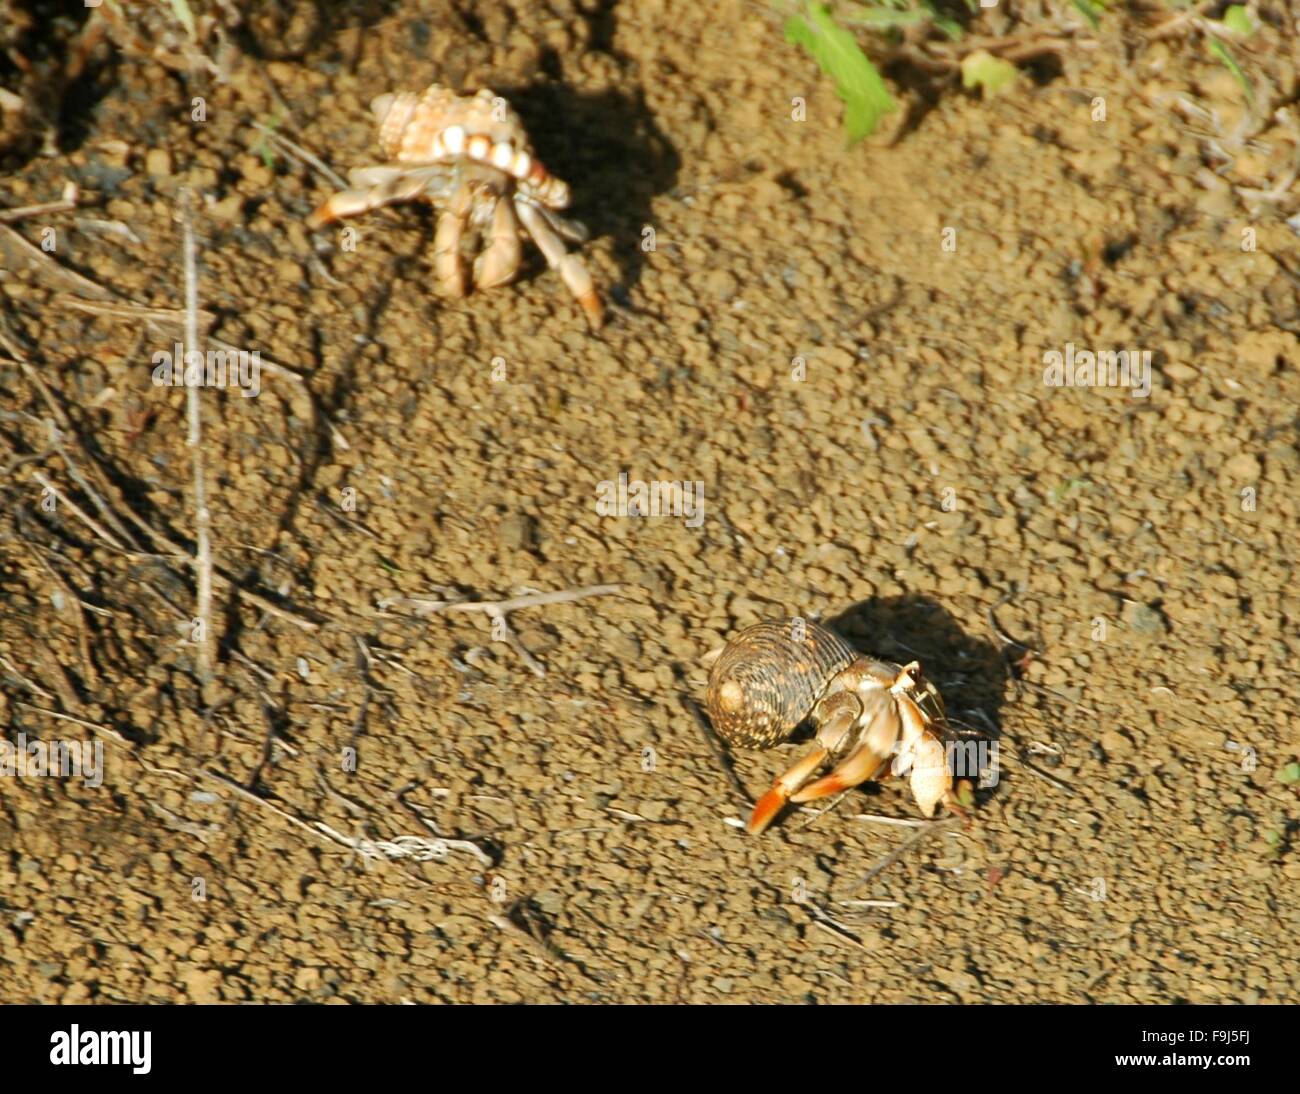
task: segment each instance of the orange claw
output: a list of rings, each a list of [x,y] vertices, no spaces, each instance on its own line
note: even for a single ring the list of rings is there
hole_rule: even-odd
[[[887,768],[889,757],[873,751],[869,746],[863,746],[829,774],[800,789],[792,795],[791,800],[801,803],[815,800],[850,789],[874,777],[883,766]]]
[[[794,793],[817,769],[828,757],[828,749],[818,746],[776,779],[772,786],[757,802],[747,825],[748,832],[755,835],[760,833],[768,826]]]
[[[305,223],[308,230],[314,231],[338,220],[331,212],[328,201],[313,211],[306,219]]]
[[[747,831],[752,835],[758,835],[767,828],[787,802],[788,798],[783,787],[778,782],[759,799],[754,808],[747,825]]]

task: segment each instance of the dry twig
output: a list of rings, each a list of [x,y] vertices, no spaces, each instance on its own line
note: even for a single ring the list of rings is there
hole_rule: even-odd
[[[231,588],[242,597],[266,612],[309,632],[319,629],[318,623],[282,606],[259,594],[245,588],[221,570],[213,568],[213,580],[217,586]],[[158,556],[130,550],[123,547],[110,535],[43,475],[33,472],[33,479],[54,492],[55,497],[92,528],[103,540],[132,558],[158,559]],[[183,548],[149,526],[128,508],[123,507],[126,514],[157,547],[192,564],[192,556]]]
[[[213,576],[210,523],[202,445],[200,383],[186,383],[188,433],[187,446],[191,449],[195,516],[196,628],[197,664],[205,695],[211,682],[214,657],[214,636],[212,630],[211,611]],[[184,241],[185,297],[185,341],[180,368],[190,352],[201,353],[199,346],[197,263],[192,218],[192,194],[186,189],[181,196],[180,214]]]
[[[79,195],[78,187],[73,183],[69,182],[64,185],[63,195],[60,200],[21,207],[0,209],[0,223],[14,223],[24,219],[51,213],[69,211],[76,208]]]
[[[623,586],[616,584],[606,584],[545,593],[530,593],[499,601],[438,600],[416,597],[403,597],[387,598],[379,602],[378,609],[383,611],[396,607],[410,607],[417,618],[423,618],[438,612],[480,612],[488,615],[492,622],[494,639],[504,641],[515,650],[537,677],[545,677],[545,669],[519,641],[507,623],[506,616],[509,612],[525,608],[570,602],[589,597],[612,594],[621,590]]]
[[[951,826],[961,818],[949,817],[938,820],[924,822],[924,826],[919,828],[892,851],[885,856],[856,883],[853,892],[859,891],[875,877],[898,860],[908,851],[923,841],[939,829]]]

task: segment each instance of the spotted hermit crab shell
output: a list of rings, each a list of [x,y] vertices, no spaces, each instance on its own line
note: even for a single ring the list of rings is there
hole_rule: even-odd
[[[711,669],[705,700],[706,708],[716,732],[729,744],[753,748],[768,748],[785,739],[810,713],[832,679],[860,657],[848,643],[828,629],[806,620],[760,623],[745,629],[728,643]]]

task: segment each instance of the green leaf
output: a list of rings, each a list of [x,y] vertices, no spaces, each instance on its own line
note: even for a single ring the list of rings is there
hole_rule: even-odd
[[[1278,777],[1281,782],[1286,785],[1290,785],[1300,781],[1300,762],[1293,762],[1283,767],[1279,772]]]
[[[1246,7],[1242,5],[1232,5],[1224,13],[1222,22],[1225,27],[1244,36],[1249,36],[1254,33],[1256,28]]]
[[[936,27],[952,41],[956,41],[960,40],[963,34],[961,25],[954,20],[945,16],[935,14],[933,18]]]
[[[1252,88],[1244,72],[1231,53],[1223,43],[1217,39],[1210,37],[1207,41],[1207,45],[1211,53],[1225,65],[1242,88],[1248,103],[1253,110],[1255,101]]]
[[[842,17],[842,22],[849,26],[860,26],[873,31],[889,31],[918,26],[931,23],[951,40],[959,40],[962,35],[962,28],[955,20],[939,12],[930,0],[921,0],[914,6],[892,0],[884,0],[885,6],[874,6],[857,5],[852,17]]]
[[[871,134],[884,114],[897,109],[880,74],[861,50],[852,34],[836,25],[826,7],[819,4],[810,4],[806,16],[792,16],[785,22],[784,31],[787,42],[803,46],[823,71],[833,79],[837,93],[845,105],[845,127],[850,145]]]
[[[976,50],[965,57],[961,62],[963,86],[968,89],[979,86],[989,95],[993,95],[1011,85],[1020,74],[1014,65],[983,50]]]
[[[1099,17],[1104,12],[1106,0],[1072,0],[1074,6],[1087,20],[1094,30],[1099,29]]]
[[[855,17],[843,19],[846,25],[855,25],[876,31],[915,26],[927,21],[929,17],[922,9],[904,10],[897,10],[863,7]]]

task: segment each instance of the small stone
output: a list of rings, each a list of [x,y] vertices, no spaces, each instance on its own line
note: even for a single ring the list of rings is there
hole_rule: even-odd
[[[196,1002],[215,1002],[221,979],[220,971],[190,966],[181,975],[181,980],[191,1001]]]
[[[653,799],[644,799],[635,807],[635,812],[647,821],[658,822],[663,820],[668,804],[664,801]]]
[[[60,1001],[63,1005],[84,1004],[90,999],[90,989],[86,984],[78,982],[70,985],[64,993]]]
[[[259,159],[249,156],[242,161],[240,167],[242,176],[247,184],[247,188],[255,191],[265,189],[270,186],[273,176],[268,167]]]
[[[1130,741],[1124,734],[1112,729],[1104,732],[1100,739],[1101,746],[1108,755],[1121,755],[1130,751],[1132,746]]]
[[[509,514],[501,521],[500,536],[503,546],[511,550],[531,550],[535,544],[536,524],[533,518],[526,514]]]
[[[147,175],[151,178],[157,179],[170,177],[172,173],[172,162],[170,154],[167,150],[160,148],[153,148],[148,151],[145,158],[145,167]]]
[[[724,270],[715,269],[706,273],[701,280],[706,293],[723,302],[729,302],[734,298],[738,290],[738,282],[734,275]]]
[[[1125,624],[1130,630],[1143,635],[1154,635],[1160,633],[1164,628],[1164,622],[1160,613],[1146,605],[1135,602],[1127,602],[1124,607],[1122,617]]]
[[[658,689],[655,674],[651,671],[624,671],[623,676],[624,681],[629,685],[648,695],[655,694]]]
[[[559,914],[564,910],[564,899],[563,894],[555,890],[548,889],[535,893],[532,898],[531,903],[537,907],[542,913],[552,917]]]
[[[1232,480],[1247,483],[1253,483],[1258,481],[1262,470],[1260,462],[1254,455],[1247,453],[1242,453],[1229,460],[1224,467],[1224,471]]]
[[[208,214],[212,219],[228,223],[232,223],[238,220],[242,220],[243,207],[245,196],[238,194],[232,194],[226,198],[208,207]]]

